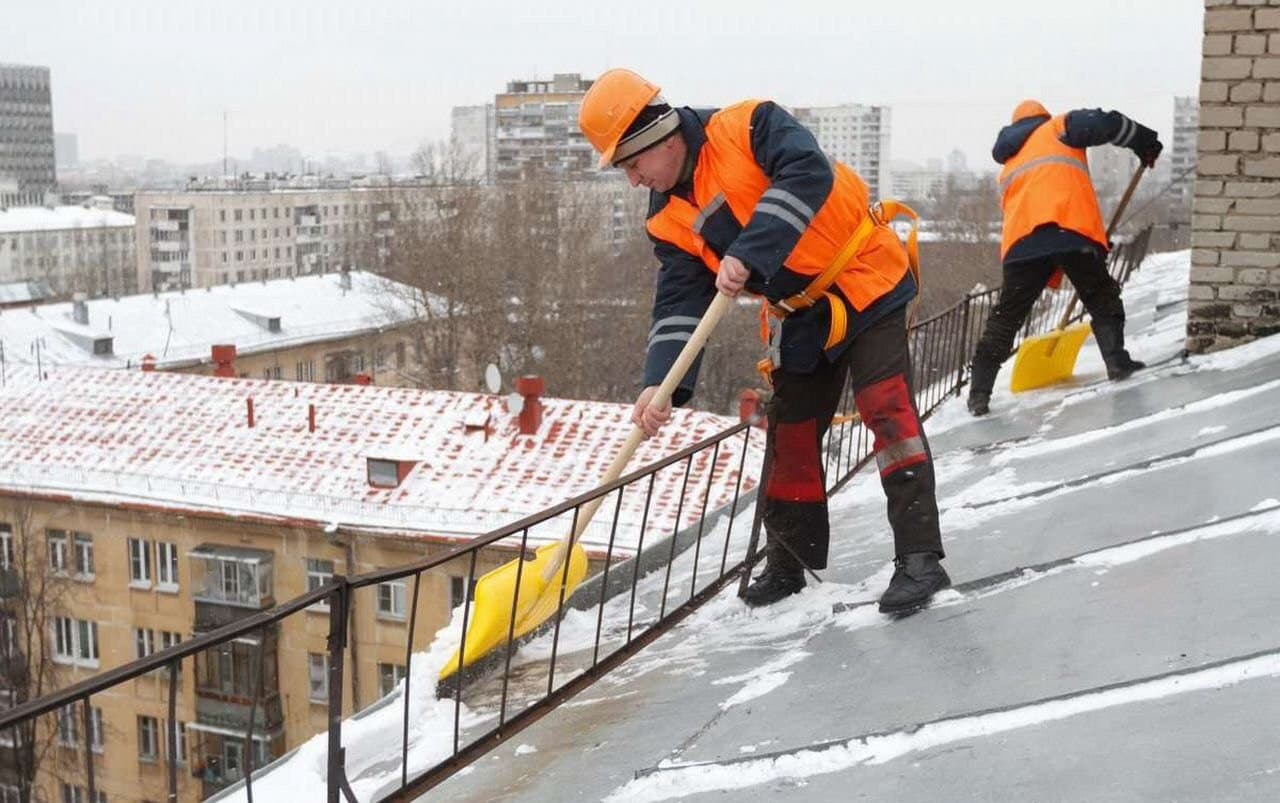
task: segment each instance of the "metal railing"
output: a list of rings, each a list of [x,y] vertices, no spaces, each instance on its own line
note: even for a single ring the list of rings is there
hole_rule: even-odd
[[[263,718],[256,711],[279,690],[265,688],[268,632],[298,615],[314,617],[327,606],[326,665],[322,700],[327,712],[325,787],[328,802],[355,801],[349,773],[377,763],[384,772],[390,757],[381,752],[375,761],[349,763],[348,751],[360,744],[344,745],[344,694],[355,695],[352,615],[358,594],[378,594],[382,585],[412,581],[403,648],[405,677],[397,688],[354,717],[386,716],[398,706],[398,774],[376,790],[377,800],[409,800],[423,793],[538,719],[640,650],[750,569],[761,518],[756,514],[752,528],[734,527],[756,489],[748,486],[746,457],[765,437],[757,421],[746,421],[617,480],[434,556],[408,565],[349,577],[339,576],[304,595],[240,619],[152,655],[109,670],[0,713],[0,735],[12,731],[16,744],[33,737],[36,719],[79,705],[83,718],[84,775],[90,800],[96,793],[94,731],[90,726],[92,698],[154,672],[167,684],[163,760],[169,801],[178,801],[179,742],[177,707],[182,663],[237,638],[258,645],[255,666],[244,684],[251,702],[242,730],[233,732],[248,746],[271,735],[255,732]],[[488,562],[510,558],[509,545],[518,542],[518,554],[528,556],[532,528],[554,524],[571,533],[584,506],[597,499],[614,508],[610,536],[597,572],[567,598],[561,593],[556,614],[529,638],[508,640],[476,671],[462,671],[454,682],[420,695],[417,702],[452,703],[451,726],[435,750],[415,749],[432,734],[411,732],[415,701],[410,692],[442,667],[420,651],[419,615],[425,583],[443,576],[460,578],[470,590]],[[909,334],[914,370],[913,391],[923,418],[966,385],[969,357],[999,292],[992,290],[969,295],[948,309],[915,325]],[[827,432],[825,448],[826,485],[834,493],[873,457],[871,435],[854,415],[841,415]],[[656,477],[664,471],[682,474],[675,524],[649,525]],[[717,511],[708,509],[715,473],[732,469],[718,458],[725,443],[741,438],[732,501]],[[638,540],[623,558],[614,545],[625,494],[643,498]],[[1114,249],[1109,270],[1123,284],[1146,253],[1148,231]],[[210,779],[240,776],[247,801],[273,768],[255,768],[255,750],[243,750],[243,767],[221,767]],[[1022,335],[1047,331],[1061,314],[1067,293],[1058,293],[1039,304]],[[453,618],[461,654],[472,614],[468,591]],[[686,505],[698,513],[695,525],[681,529]],[[852,386],[845,386],[842,410],[852,410]],[[563,632],[571,617],[574,635]],[[414,666],[427,670],[415,679]]]

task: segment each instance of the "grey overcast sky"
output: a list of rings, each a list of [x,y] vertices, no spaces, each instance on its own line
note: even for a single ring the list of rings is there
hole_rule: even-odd
[[[309,0],[305,2],[145,0],[89,1],[5,0],[0,29],[0,61],[45,65],[52,69],[55,129],[78,134],[81,159],[135,154],[181,162],[215,160],[222,154],[222,114],[228,110],[231,155],[282,142],[313,156],[350,152],[406,154],[424,141],[448,137],[451,106],[483,103],[509,81],[575,71],[591,78],[610,66],[630,66],[661,85],[675,104],[719,106],[748,97],[772,98],[789,105],[827,105],[848,101],[893,106],[892,158],[920,161],[960,148],[974,167],[990,167],[989,146],[1017,100],[1036,96],[1053,111],[1086,106],[1118,108],[1170,137],[1173,97],[1197,92],[1203,4],[1198,0],[918,0],[912,2],[705,0],[635,2],[436,0]]]

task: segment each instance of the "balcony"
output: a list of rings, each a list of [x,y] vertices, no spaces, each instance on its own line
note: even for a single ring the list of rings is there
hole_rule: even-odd
[[[202,611],[205,607],[252,609],[257,610],[273,605],[273,553],[256,549],[209,544],[203,544],[188,554],[193,578],[193,597],[197,610],[197,629],[201,629],[202,620],[214,621],[225,618],[229,621],[239,617],[228,612]]]

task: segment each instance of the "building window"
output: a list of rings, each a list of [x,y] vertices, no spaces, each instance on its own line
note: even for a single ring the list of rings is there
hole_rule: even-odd
[[[104,736],[105,729],[104,726],[103,713],[101,707],[91,707],[89,724],[90,730],[90,746],[92,751],[96,753],[102,753],[105,745]]]
[[[53,626],[54,632],[54,662],[65,663],[94,668],[98,666],[98,627],[96,622],[65,617],[55,617]]]
[[[83,579],[92,579],[95,573],[94,564],[93,541],[91,535],[86,533],[75,533],[73,543],[74,549],[75,569],[77,576]]]
[[[309,679],[309,699],[313,702],[327,702],[329,687],[328,656],[324,654],[308,653]]]
[[[234,222],[238,222],[242,221],[242,210],[236,209],[234,212]]]
[[[58,709],[56,717],[57,733],[57,741],[61,746],[75,748],[79,746],[79,722],[78,707],[73,704]]]
[[[147,657],[155,652],[155,644],[154,633],[151,629],[139,628],[134,628],[135,646],[135,658],[140,659]]]
[[[0,688],[0,711],[6,711],[18,704],[19,700],[18,692],[11,688]],[[0,747],[12,748],[16,745],[19,732],[17,726],[0,732]],[[4,798],[0,796],[0,803],[4,803]]]
[[[0,803],[21,803],[21,797],[19,787],[8,784],[0,784]]]
[[[399,466],[398,461],[374,458],[367,458],[367,465],[368,481],[371,486],[382,488],[394,488],[398,486],[400,481]]]
[[[156,573],[157,589],[165,591],[177,591],[179,587],[178,566],[178,557],[176,544],[165,542],[156,542],[155,546],[156,554]]]
[[[14,551],[12,530],[8,524],[0,524],[0,570],[11,570],[14,566]]]
[[[67,574],[70,555],[69,551],[70,545],[68,535],[65,531],[49,529],[47,533],[47,538],[49,554],[49,568],[51,573],[58,574]]]
[[[395,580],[378,584],[378,616],[387,618],[400,619],[405,619],[405,594],[406,586],[404,580]]]
[[[155,717],[139,715],[137,719],[138,749],[138,759],[147,762],[154,762],[158,759],[160,751],[159,746],[159,722]]]
[[[185,765],[187,760],[187,739],[186,726],[184,722],[178,721],[174,736],[176,741],[175,756],[175,763],[179,765]],[[161,719],[163,738],[163,748],[167,756],[169,750],[170,740],[170,721]]]
[[[86,803],[87,797],[83,788],[75,785],[69,784],[65,782],[60,782],[60,797],[61,803]]]
[[[127,543],[130,571],[130,586],[149,588],[151,583],[151,557],[148,542],[142,539],[128,538]]]
[[[451,595],[450,610],[454,609],[463,604],[464,600],[463,587],[464,589],[464,578],[460,576],[454,576],[450,578],[451,580]],[[470,585],[470,598],[474,598],[474,593],[477,580],[472,577]]]
[[[379,691],[380,695],[384,696],[394,690],[400,682],[405,676],[405,665],[386,663],[378,663],[379,681]]]

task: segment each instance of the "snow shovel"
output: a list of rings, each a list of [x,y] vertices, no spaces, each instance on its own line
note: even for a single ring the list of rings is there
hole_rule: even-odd
[[[1069,303],[1054,331],[1025,339],[1019,346],[1012,371],[1010,389],[1015,393],[1039,388],[1071,378],[1081,345],[1091,332],[1090,324],[1086,322],[1067,327],[1079,297],[1074,290]],[[1113,215],[1106,233],[1108,242],[1146,169],[1140,165],[1131,179]]]
[[[480,660],[495,649],[532,631],[554,616],[587,573],[587,557],[578,540],[593,518],[604,498],[598,496],[579,511],[574,529],[561,540],[540,547],[530,561],[518,558],[482,576],[476,584],[470,623],[463,637],[463,643],[441,670],[439,680],[443,681]],[[679,382],[685,375],[732,301],[730,296],[718,293],[651,400],[651,404],[662,405],[669,401]],[[620,476],[644,437],[641,427],[633,426],[629,437],[607,470],[600,485],[609,484]]]

